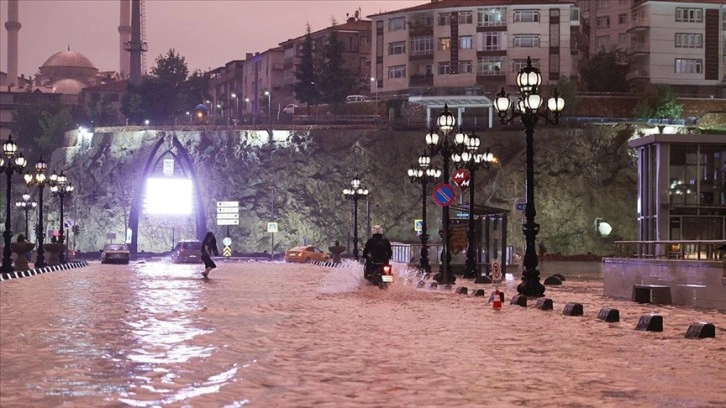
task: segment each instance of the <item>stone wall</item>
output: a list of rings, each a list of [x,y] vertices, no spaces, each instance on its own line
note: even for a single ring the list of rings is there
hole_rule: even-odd
[[[93,134],[76,132],[66,138],[67,146],[55,151],[50,164],[52,169],[63,169],[77,189],[66,211],[82,228],[75,241],[81,251],[98,251],[111,232],[119,242],[123,239],[135,191],[143,186],[142,171],[153,145],[164,138],[163,150],[171,146],[173,137],[188,151],[197,180],[207,227],[223,238],[228,228],[215,224],[216,201],[240,201],[240,226],[229,227],[234,250],[241,253],[270,251],[270,237],[265,228],[271,219],[273,188],[275,218],[281,231],[275,235],[275,253],[304,242],[327,248],[335,239],[352,249],[352,202],[344,200],[342,191],[357,173],[369,191],[370,223],[385,225],[389,239],[417,243],[412,221],[421,215],[421,186],[409,182],[406,171],[425,148],[421,132],[370,131],[353,129],[276,131],[271,135],[266,131],[208,127],[178,129],[100,128]],[[633,128],[597,126],[575,129],[540,125],[535,134],[535,196],[540,235],[551,253],[607,255],[612,252],[607,240],[596,236],[594,220],[601,217],[612,224],[614,238],[635,239],[636,165],[626,141],[636,132]],[[511,126],[485,132],[481,143],[491,149],[500,162],[493,169],[476,173],[476,204],[512,210],[508,227],[509,243],[521,255],[523,243],[520,213],[513,208],[515,200],[524,196],[525,139],[521,127]],[[139,251],[154,252],[169,251],[174,240],[198,237],[206,231],[195,231],[192,216],[154,216],[142,214],[139,219]],[[365,200],[359,207],[359,236],[364,240],[369,219]],[[429,232],[439,228],[441,211],[429,200]],[[47,210],[47,222],[57,226],[56,213]]]

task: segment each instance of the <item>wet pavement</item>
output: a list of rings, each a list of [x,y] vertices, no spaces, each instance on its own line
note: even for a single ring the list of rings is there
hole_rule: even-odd
[[[458,286],[469,286],[470,295],[458,295],[452,291],[417,289],[410,271],[397,264],[397,281],[386,291],[361,283],[359,265],[347,264],[339,268],[278,263],[223,263],[206,281],[201,278],[202,265],[174,265],[163,261],[127,265],[103,265],[92,262],[88,267],[0,282],[0,407],[442,407],[508,407],[517,406],[562,407],[726,407],[726,340],[726,313],[669,306],[643,305],[603,298],[599,264],[543,265],[542,277],[559,272],[569,278],[562,287],[548,287],[546,295],[554,300],[556,310],[548,312],[507,304],[519,281],[512,279],[500,286],[507,297],[502,311],[494,311],[487,302],[492,286],[460,280]],[[717,325],[716,338],[697,340],[683,338],[689,323],[703,319]],[[664,315],[664,331],[659,333],[634,331],[638,318],[647,312]],[[598,309],[607,306],[621,309],[621,322],[608,324],[596,319]],[[562,316],[562,306],[572,300],[585,305],[585,317]],[[486,298],[470,296],[475,288],[485,288]]]

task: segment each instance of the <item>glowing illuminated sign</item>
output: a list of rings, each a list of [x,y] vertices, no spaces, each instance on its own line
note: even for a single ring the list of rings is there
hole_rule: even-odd
[[[193,185],[190,179],[182,178],[148,178],[146,181],[146,187],[144,203],[145,214],[185,215],[192,214],[192,195]]]

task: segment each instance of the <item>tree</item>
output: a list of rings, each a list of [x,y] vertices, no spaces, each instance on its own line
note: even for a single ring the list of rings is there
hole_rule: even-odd
[[[636,105],[634,115],[638,118],[669,119],[680,119],[683,111],[683,105],[679,103],[674,93],[668,87],[660,86],[655,87],[650,87]]]
[[[32,153],[50,159],[52,151],[63,145],[64,133],[72,127],[70,123],[71,117],[66,107],[58,100],[49,101],[45,99],[35,103],[27,104],[21,104],[13,114],[13,119],[16,123],[16,137],[28,157]]]
[[[313,42],[311,34],[311,29],[309,23],[306,26],[306,35],[303,44],[300,63],[297,68],[296,75],[297,82],[295,84],[293,89],[296,99],[307,104],[308,116],[310,113],[310,105],[317,103],[320,98],[318,87],[319,80],[315,68],[315,61],[313,51]]]
[[[177,87],[181,85],[186,80],[189,73],[185,58],[176,53],[174,49],[170,49],[165,56],[160,55],[155,59],[156,66],[151,69],[151,73],[161,80],[168,81],[172,86]]]
[[[344,102],[347,95],[351,94],[355,88],[355,80],[352,74],[345,66],[345,62],[343,54],[345,50],[345,44],[338,39],[335,27],[335,20],[333,20],[329,35],[323,51],[319,73],[319,89],[322,102],[336,105]]]
[[[593,92],[628,92],[628,86],[626,80],[626,74],[629,66],[618,63],[618,50],[612,49],[609,51],[602,50],[593,56],[581,67],[580,72],[581,77],[585,83],[588,91]]]

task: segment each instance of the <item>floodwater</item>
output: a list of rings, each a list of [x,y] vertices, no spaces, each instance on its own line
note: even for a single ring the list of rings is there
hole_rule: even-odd
[[[0,406],[7,407],[579,407],[726,407],[726,313],[673,306],[642,305],[603,297],[596,269],[586,274],[587,267],[543,266],[543,277],[558,272],[570,277],[562,287],[548,287],[546,295],[554,301],[554,311],[537,310],[532,299],[527,308],[508,304],[519,280],[512,278],[501,285],[507,300],[498,312],[487,303],[492,287],[461,280],[453,287],[468,286],[469,295],[416,287],[410,271],[396,264],[397,280],[387,291],[361,283],[359,266],[351,263],[338,268],[277,263],[220,263],[207,282],[200,277],[201,265],[173,265],[161,261],[126,265],[99,265],[0,282]],[[702,320],[716,324],[716,337],[698,340],[683,338],[690,323]],[[663,316],[664,332],[635,331],[639,317],[652,312]],[[595,318],[602,307],[619,308],[621,323],[606,323]],[[566,316],[561,313],[566,302],[583,303],[585,316]],[[471,295],[478,287],[486,290],[485,298]]]

